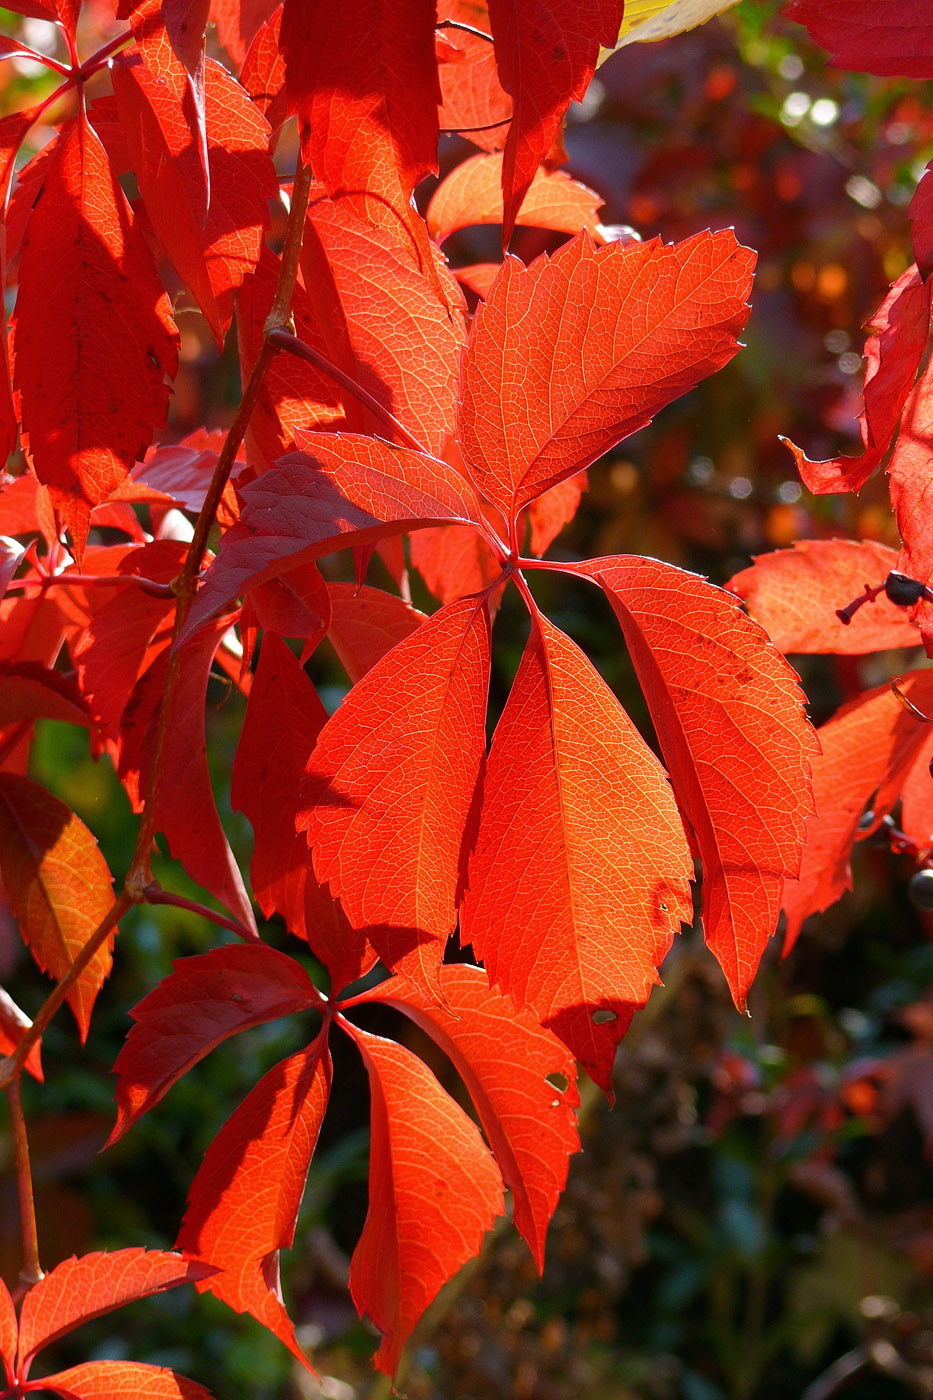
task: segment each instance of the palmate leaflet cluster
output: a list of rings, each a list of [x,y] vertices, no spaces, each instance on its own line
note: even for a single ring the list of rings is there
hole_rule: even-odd
[[[622,0],[420,0],[266,3],[122,0],[97,52],[82,60],[89,22],[76,0],[24,0],[13,9],[57,23],[66,51],[53,140],[13,180],[18,149],[50,102],[0,121],[0,178],[7,201],[5,252],[18,281],[0,391],[0,438],[26,470],[1,482],[0,872],[27,944],[58,989],[33,1028],[6,994],[0,1002],[0,1046],[16,1132],[21,1068],[41,1077],[38,1032],[66,996],[84,1038],[118,922],[132,902],[167,900],[148,870],[153,834],[229,914],[214,918],[242,939],[183,962],[140,1003],[118,1065],[116,1139],[216,1043],[253,1025],[311,1009],[322,1024],[311,1044],[273,1068],[227,1121],[194,1179],[176,1255],[130,1250],[69,1261],[42,1280],[27,1208],[21,1314],[0,1287],[0,1345],[11,1395],[41,1386],[63,1395],[202,1395],[194,1381],[130,1363],[94,1362],[39,1382],[28,1378],[34,1353],[85,1318],[188,1279],[259,1319],[302,1356],[275,1282],[332,1087],[331,1030],[352,1037],[373,1091],[369,1214],[350,1269],[353,1299],[384,1335],[375,1363],[391,1373],[422,1309],[480,1242],[511,1190],[515,1223],[541,1266],[546,1230],[575,1148],[575,1061],[609,1092],[613,1053],[678,929],[692,918],[691,880],[700,861],[703,927],[740,1007],[778,915],[807,885],[812,838],[800,866],[815,745],[794,673],[733,596],[658,561],[624,556],[553,566],[541,557],[577,507],[588,465],[738,351],[755,258],[726,231],[666,244],[605,242],[595,195],[556,169],[561,121],[623,24]],[[88,726],[95,752],[110,755],[141,822],[136,854],[119,895],[85,824],[25,774],[35,721],[44,717]],[[866,398],[866,459],[879,462],[900,421],[923,423],[923,382],[911,389],[926,341],[930,244],[927,178],[915,201],[918,264],[880,311]],[[246,393],[233,429],[160,446],[180,340],[161,272],[170,263],[222,347],[234,321]],[[604,592],[617,617],[657,730],[663,768],[577,645],[539,611],[525,578],[538,567],[570,571]],[[251,891],[264,916],[280,915],[331,975],[325,997],[298,960],[266,945],[213,801],[203,728],[207,677],[217,667],[248,697],[231,794],[254,828]],[[553,257],[448,271],[440,247],[458,227],[526,223],[568,236]],[[484,731],[493,621],[503,588],[516,587],[530,612],[531,634],[488,754]],[[411,1051],[356,1026],[352,1008],[375,1002],[398,1009],[431,1037],[461,1073],[479,1127]],[[282,253],[269,247],[269,203],[282,197],[272,153],[288,116],[297,116],[301,148]],[[328,636],[353,687],[329,720],[301,662]],[[481,150],[442,182],[422,218],[412,192],[436,168],[439,130],[464,130]],[[893,723],[882,789],[916,770],[916,726]],[[622,41],[675,32],[683,20],[630,0]],[[796,0],[795,15],[832,49],[834,12],[865,17],[867,0],[821,8]],[[890,469],[906,523],[915,484],[904,427]],[[773,629],[765,604],[779,561],[735,582]],[[440,606],[427,618],[404,601],[406,567],[416,567]],[[360,586],[327,581],[316,561],[352,549]],[[927,580],[923,534],[903,527],[908,573]],[[374,549],[397,579],[397,593],[361,583]],[[484,966],[445,963],[446,940],[457,930]],[[833,490],[853,469],[800,461]],[[178,509],[198,518],[190,547],[169,526]],[[881,609],[858,633],[913,626]],[[204,57],[210,17],[231,65]],[[921,674],[904,680],[904,699],[928,711]],[[900,25],[925,23],[912,0],[891,0]],[[355,995],[345,990],[380,962],[386,976]],[[913,75],[915,44],[882,59]],[[202,578],[207,535],[216,520],[221,538]],[[865,58],[846,28],[844,63]],[[140,194],[129,204],[120,181],[129,172]],[[100,545],[97,528],[119,531],[121,544]],[[697,4],[695,21],[727,6]],[[468,318],[463,287],[481,303]]]

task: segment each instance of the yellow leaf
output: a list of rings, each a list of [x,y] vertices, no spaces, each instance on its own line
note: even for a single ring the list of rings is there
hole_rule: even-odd
[[[673,36],[696,27],[733,6],[738,0],[627,0],[624,17],[616,49],[634,42],[655,41]]]

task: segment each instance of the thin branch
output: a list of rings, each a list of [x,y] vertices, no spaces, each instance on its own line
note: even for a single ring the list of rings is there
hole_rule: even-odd
[[[10,1109],[11,1124],[15,1153],[23,1248],[23,1267],[20,1274],[20,1282],[27,1289],[44,1277],[39,1258],[34,1196],[27,1133],[21,1102],[20,1081],[17,1076],[5,1087]]]
[[[437,22],[435,26],[435,30],[448,29],[452,29],[464,32],[481,39],[491,44],[495,43],[492,35],[488,34],[481,30],[463,22],[448,19]]]
[[[17,596],[16,589],[31,587],[37,587],[43,590],[53,586],[80,587],[113,587],[132,584],[151,596],[163,599],[175,598],[175,592],[171,586],[137,575],[118,575],[98,576],[75,573],[63,573],[61,574],[47,574],[40,577],[16,579],[8,589],[6,596]]]
[[[255,937],[239,922],[191,899],[165,891],[155,884],[144,889],[145,901],[149,904],[175,907],[195,913],[234,933],[246,942],[255,943]]]
[[[427,450],[396,417],[355,380],[324,356],[293,334],[285,330],[277,330],[270,333],[269,338],[277,347],[311,364],[326,374],[353,396],[364,406],[395,432],[409,448],[424,455],[430,455]]]
[[[461,134],[466,135],[488,131],[508,125],[512,120],[511,116],[489,124],[473,126],[467,126],[452,128],[439,128],[439,134]]]
[[[135,39],[132,31],[128,30],[114,37],[84,61],[77,70],[75,76],[79,80],[86,80],[106,64],[109,59],[121,48]]]

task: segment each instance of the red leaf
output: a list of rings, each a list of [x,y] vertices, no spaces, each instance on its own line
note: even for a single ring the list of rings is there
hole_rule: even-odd
[[[542,556],[562,529],[576,514],[583,493],[587,486],[587,474],[583,472],[573,477],[567,478],[530,503],[527,509],[530,532],[529,548],[534,556]]]
[[[0,665],[0,726],[27,720],[46,718],[87,727],[89,719],[84,699],[74,682],[62,674],[33,662],[18,663],[2,661]]]
[[[91,508],[108,498],[124,480],[134,460],[146,452],[154,428],[164,423],[169,394],[164,377],[175,375],[179,343],[169,303],[148,250],[95,134],[81,118],[67,125],[45,167],[45,178],[27,227],[21,259],[19,289],[14,316],[14,381],[26,447],[40,480],[46,483],[72,531],[79,563],[83,552]]]
[[[92,833],[66,805],[30,779],[10,773],[0,773],[0,874],[23,935],[39,967],[57,981],[62,977],[113,905],[112,878]],[[110,969],[113,931],[71,988],[67,998],[84,1041],[94,1000]]]
[[[812,809],[809,786],[809,758],[818,748],[806,715],[798,678],[761,629],[729,594],[692,575],[657,561],[628,557],[591,562],[584,567],[599,579],[617,615],[644,692],[680,809],[690,824],[703,865],[702,908],[706,941],[722,965],[738,1009],[744,1009],[747,991],[780,913],[783,878],[798,871],[806,818]]]
[[[481,301],[487,299],[492,286],[501,269],[502,263],[479,263],[456,267],[454,273],[461,285],[474,292]]]
[[[490,989],[483,970],[459,964],[440,968],[443,1007],[407,979],[395,978],[372,989],[364,998],[397,1007],[419,1025],[450,1057],[469,1091],[506,1184],[514,1193],[514,1224],[526,1240],[541,1272],[547,1227],[566,1180],[569,1156],[579,1148],[574,1111],[579,1102],[573,1058],[555,1036],[538,1025],[533,1015]]]
[[[364,930],[389,967],[401,962],[420,985],[434,986],[446,939],[454,931],[463,840],[485,754],[485,719],[489,672],[489,616],[483,599],[470,598],[441,609],[377,663],[356,686],[324,728],[307,766],[298,824],[307,833],[317,875],[340,898],[354,927]]]
[[[210,1392],[198,1383],[165,1368],[144,1363],[121,1361],[97,1361],[81,1364],[27,1385],[26,1390],[51,1390],[68,1400],[73,1396],[78,1400],[210,1400]]]
[[[901,413],[913,383],[927,341],[929,328],[929,293],[921,281],[916,266],[912,264],[892,286],[884,303],[864,327],[871,333],[865,344],[864,355],[867,362],[863,388],[863,410],[859,419],[864,452],[858,457],[838,457],[822,461],[810,461],[794,443],[785,440],[794,457],[804,483],[813,494],[859,490],[884,458],[896,431]]]
[[[289,116],[285,87],[285,66],[280,49],[280,36],[282,7],[279,3],[268,20],[257,32],[243,60],[238,80],[249,93],[254,103],[276,134]]]
[[[191,189],[196,188],[202,161],[187,121],[183,104],[186,90],[184,80],[156,76],[134,55],[115,62],[112,71],[117,104],[142,198],[159,240],[196,299],[221,347],[232,317],[234,295],[259,258],[265,228],[269,225],[268,200],[277,194],[278,182],[268,151],[269,127],[238,83],[217,63],[207,62],[205,69],[205,107],[210,175],[210,202],[206,212],[192,202]]]
[[[462,315],[449,316],[427,282],[390,235],[363,222],[347,196],[332,202],[319,190],[312,192],[301,252],[301,268],[315,327],[311,343],[394,414],[427,451],[439,456],[454,425],[456,372],[463,335]],[[386,426],[347,394],[343,403],[347,430],[386,436]],[[445,303],[454,307],[461,298],[455,282],[444,269]]]
[[[216,24],[220,41],[238,66],[242,65],[246,53],[256,34],[279,6],[279,0],[210,0],[210,17]]]
[[[442,130],[459,129],[471,142],[487,151],[501,150],[505,143],[513,108],[512,100],[500,84],[491,34],[486,0],[438,0],[438,21],[453,20],[491,36],[486,40],[464,30],[444,29],[438,46],[439,76],[442,101],[439,119]]]
[[[915,259],[921,276],[926,280],[933,271],[933,161],[927,167],[919,182],[909,207],[908,212],[912,225],[912,236]]]
[[[808,821],[799,879],[786,881],[782,903],[788,917],[785,952],[792,947],[806,918],[831,906],[851,885],[850,855],[862,814],[874,794],[873,808],[876,826],[896,802],[903,781],[929,739],[929,731],[885,685],[867,692],[848,703],[817,731],[823,752],[812,760],[815,811]],[[922,713],[933,714],[933,672],[912,672],[899,682],[899,688]]]
[[[133,584],[121,589],[107,591],[113,595],[94,611],[73,650],[82,690],[92,709],[99,734],[104,741],[115,741],[119,734],[123,715],[138,680],[170,644],[175,600],[154,597]],[[167,584],[180,573],[186,549],[182,541],[158,540],[127,553],[117,567],[117,573],[142,577]]]
[[[930,521],[930,511],[933,500],[933,464],[930,445],[933,438],[933,370],[928,363],[905,404],[895,447],[888,466],[891,499],[904,548],[903,555],[897,567],[925,583],[933,579],[933,533]]]
[[[738,245],[731,231],[699,234],[677,245],[615,243],[599,249],[583,234],[525,269],[516,259],[507,259],[487,301],[476,314],[462,370],[458,428],[460,446],[474,482],[511,518],[534,497],[584,468],[621,439],[646,424],[661,407],[728,362],[739,348],[735,337],[745,323],[754,254]],[[487,411],[490,395],[501,404],[494,416]]]
[[[279,911],[293,935],[305,938],[329,972],[336,990],[363,976],[376,959],[364,936],[351,927],[341,907],[315,877],[305,837],[296,831],[300,786],[308,759],[328,717],[313,685],[286,645],[273,633],[265,634],[234,764],[231,797],[233,807],[246,813],[255,831],[255,845],[250,869],[255,896],[266,917]]]
[[[175,961],[173,971],[131,1011],[135,1023],[113,1067],[119,1077],[116,1092],[118,1118],[107,1145],[118,1140],[145,1112],[149,1111],[187,1071],[222,1041],[248,1028],[319,1005],[319,996],[299,962],[266,946],[241,944],[217,948],[203,955]]]
[[[502,224],[503,206],[501,183],[502,155],[475,155],[457,166],[440,184],[432,197],[426,213],[427,226],[432,236],[439,244],[459,229],[475,225]],[[572,234],[585,230],[595,236],[599,224],[598,213],[603,203],[597,194],[562,171],[547,172],[542,169],[536,172],[516,220],[516,224]]]
[[[926,0],[868,0],[791,0],[784,13],[807,28],[812,38],[833,55],[833,64],[853,71],[928,79],[933,77],[933,18]]]
[[[500,80],[504,89],[514,98],[514,114],[505,149],[502,179],[506,213],[503,226],[503,248],[507,245],[523,199],[538,168],[558,136],[561,121],[571,101],[582,99],[595,70],[600,45],[614,47],[621,24],[624,0],[512,0],[489,0],[489,13]]]
[[[279,1277],[279,1250],[292,1247],[297,1214],[330,1092],[332,1072],[326,1041],[320,1038],[309,1047],[278,1064],[263,1077],[217,1135],[207,1152],[189,1193],[188,1205],[177,1246],[221,1270],[199,1284],[199,1291],[209,1290],[238,1312],[249,1312],[274,1333],[304,1364],[308,1365],[283,1305]]]
[[[349,1027],[363,1057],[370,1079],[372,1114],[369,1183],[369,1208],[364,1229],[351,1263],[350,1290],[359,1313],[366,1313],[384,1336],[373,1361],[389,1375],[397,1369],[401,1351],[418,1318],[443,1285],[465,1261],[478,1252],[483,1236],[502,1209],[502,1183],[499,1171],[477,1129],[419,1059],[395,1043]]]
[[[0,1351],[8,1383],[12,1386],[14,1379],[14,1369],[18,1332],[18,1322],[13,1302],[5,1283],[0,1278]]]
[[[91,1253],[79,1258],[72,1257],[58,1265],[26,1293],[21,1310],[19,1334],[19,1366],[21,1374],[38,1351],[85,1322],[132,1302],[205,1277],[211,1272],[208,1266],[182,1259],[180,1255],[165,1251],[129,1248],[117,1251]]]
[[[4,989],[0,987],[0,1055],[11,1055],[32,1023]],[[30,1050],[25,1061],[25,1068],[41,1083],[44,1078],[41,1065],[40,1052],[41,1041],[36,1041]],[[2,1317],[0,1317],[0,1339],[2,1339]],[[2,1295],[0,1295],[0,1312],[2,1312]],[[0,1340],[0,1353],[2,1353],[2,1340]]]
[[[901,786],[902,808],[900,822],[901,829],[917,846],[922,856],[933,848],[933,787],[930,764],[933,759],[933,732],[929,732],[926,742],[920,749]]]
[[[604,682],[571,640],[544,618],[537,617],[493,742],[486,775],[482,813],[461,916],[461,937],[483,960],[491,981],[534,1009],[541,1023],[560,1036],[600,1086],[608,1087],[615,1048],[628,1023],[632,1004],[642,1004],[658,978],[656,969],[681,921],[690,923],[692,862],[666,775]]]
[[[303,157],[330,195],[344,194],[371,226],[386,231],[409,255],[443,298],[425,225],[411,199],[416,183],[437,170],[438,106],[440,98],[434,48],[435,0],[395,0],[391,6],[380,0],[345,0],[337,9],[327,0],[285,0],[280,31],[290,109],[298,114]]]
[[[858,655],[888,648],[918,645],[918,631],[905,612],[882,595],[853,614],[850,625],[844,625],[835,613],[864,592],[865,585],[879,585],[899,563],[894,550],[874,541],[832,540],[799,540],[791,548],[756,557],[754,565],[733,576],[726,586],[746,602],[751,613],[762,625],[781,652]]]
[[[243,488],[241,519],[222,539],[217,558],[206,574],[182,636],[189,635],[246,588],[342,548],[368,546],[385,537],[440,523],[471,523],[483,529],[482,511],[469,485],[451,466],[377,439],[347,435],[306,433],[297,435],[303,451],[281,459],[274,468]]]
[[[213,658],[227,625],[222,620],[190,640],[179,657],[179,676],[171,697],[155,799],[155,829],[164,833],[171,852],[194,880],[212,893],[255,936],[256,928],[251,905],[217,812],[207,759],[205,727],[205,705],[208,679]],[[164,651],[142,678],[123,717],[120,776],[141,793],[146,791],[169,656]]]
[[[38,114],[37,108],[12,113],[0,118],[0,208],[6,208],[9,185],[14,172],[16,159],[23,139]],[[9,353],[7,341],[7,320],[4,314],[0,319],[0,463],[4,463],[15,447],[17,435],[17,420],[13,402],[9,368]],[[6,286],[6,259],[13,249],[7,246],[7,237],[0,240],[0,286]],[[15,44],[14,52],[21,47]]]
[[[409,543],[411,561],[421,574],[430,593],[445,604],[486,588],[501,574],[501,567],[490,547],[473,527],[447,526],[441,528],[422,530],[411,536]]]
[[[393,647],[410,635],[426,620],[425,615],[397,596],[379,589],[336,582],[328,584],[331,603],[331,614],[328,638],[351,682],[355,684]],[[417,539],[426,532],[418,532],[413,541]]]

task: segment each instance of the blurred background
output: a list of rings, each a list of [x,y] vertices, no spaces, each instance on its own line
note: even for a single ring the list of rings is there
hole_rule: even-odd
[[[933,922],[907,900],[910,863],[869,842],[856,849],[854,892],[809,925],[787,961],[772,941],[744,1019],[695,929],[680,938],[617,1057],[615,1109],[583,1086],[582,1146],[551,1229],[543,1279],[508,1224],[442,1294],[415,1334],[397,1388],[418,1400],[813,1400],[838,1394],[861,1400],[933,1395]],[[724,582],[754,555],[808,536],[897,540],[883,480],[871,481],[859,497],[808,497],[778,436],[785,433],[815,459],[857,447],[863,323],[911,259],[906,206],[933,148],[933,96],[928,85],[838,72],[771,0],[745,0],[719,20],[669,42],[629,47],[607,60],[567,123],[568,169],[604,198],[603,221],[669,240],[728,225],[760,255],[746,347],[726,369],[669,408],[595,467],[578,516],[551,550],[559,558],[626,552],[654,555]],[[40,1239],[45,1266],[78,1251],[131,1244],[172,1245],[194,1169],[225,1118],[264,1070],[307,1038],[299,1017],[255,1031],[215,1051],[116,1147],[97,1157],[113,1118],[111,1067],[129,1026],[127,1011],[170,970],[172,960],[213,946],[218,930],[183,911],[146,909],[127,919],[85,1050],[62,1015],[44,1036],[45,1086],[24,1085],[38,1192]],[[368,1090],[350,1046],[338,1046],[337,1090],[313,1165],[293,1253],[283,1261],[284,1294],[321,1379],[299,1372],[282,1346],[254,1322],[183,1289],[82,1329],[48,1357],[49,1369],[96,1356],[128,1356],[172,1366],[208,1385],[220,1400],[378,1400],[391,1390],[369,1367],[374,1334],[356,1320],[346,1288],[347,1264],[366,1211]],[[36,744],[34,774],[89,822],[114,872],[127,869],[135,824],[113,772],[89,758],[85,734],[47,722]],[[230,421],[239,382],[233,344],[219,360],[207,326],[181,303],[182,359],[168,438]],[[614,622],[593,591],[536,575],[535,589],[553,619],[583,645],[651,741],[650,725]],[[859,658],[796,658],[817,724],[849,696],[903,669],[901,653]],[[242,719],[242,699],[218,682],[209,697],[209,748],[216,760],[218,800],[241,860],[249,860],[249,826],[229,810],[229,765]],[[0,979],[31,1013],[48,990],[8,921],[0,927]],[[18,1216],[9,1138],[0,1136],[0,1273],[12,1283],[20,1267]],[[496,628],[494,698],[501,704],[524,642],[520,606],[507,602]],[[0,114],[33,103],[48,91],[46,75],[17,60],[0,64]],[[493,257],[497,230],[465,230],[445,246],[454,263]],[[323,647],[309,667],[331,707],[345,690],[343,673]],[[52,27],[0,11],[4,29],[47,49]],[[367,1023],[424,1050],[413,1028],[376,1009]],[[554,245],[553,236],[520,229],[513,247],[525,260]],[[91,3],[86,23],[96,43],[108,37],[104,14]],[[473,149],[445,137],[444,171]],[[275,924],[265,934],[293,954],[301,949]],[[165,865],[158,877],[185,891],[184,876]],[[287,171],[295,138],[287,131],[279,153]],[[453,1090],[453,1074],[428,1059]]]

